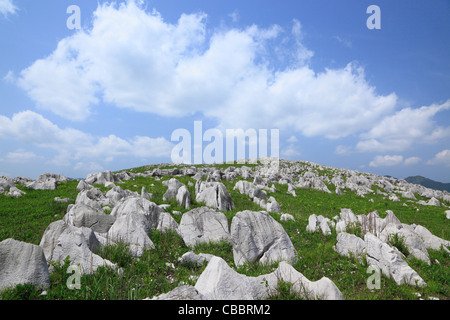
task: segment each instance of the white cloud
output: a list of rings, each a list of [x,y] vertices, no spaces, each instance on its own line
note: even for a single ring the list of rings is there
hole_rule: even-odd
[[[403,156],[399,155],[387,155],[383,156],[376,156],[373,161],[372,161],[368,164],[372,167],[389,166],[393,166],[401,164],[403,161]]]
[[[434,165],[442,164],[448,166],[450,166],[450,150],[448,149],[446,149],[436,154],[432,160],[427,161],[427,164]]]
[[[104,168],[99,164],[95,162],[90,162],[86,163],[82,162],[78,162],[73,169],[78,170],[85,172],[94,173],[99,172],[104,170]]]
[[[350,48],[352,47],[352,42],[349,40],[345,38],[338,36],[334,36],[333,38],[340,43],[345,47]]]
[[[290,158],[295,157],[297,157],[301,155],[299,148],[292,144],[289,145],[281,150],[280,153],[282,157]]]
[[[17,10],[17,8],[14,4],[12,0],[0,0],[0,13],[4,16],[6,17],[9,14],[15,14]]]
[[[238,10],[234,10],[230,15],[229,13],[229,17],[233,20],[231,21],[236,23],[237,21],[238,23],[239,18],[239,14]]]
[[[361,139],[356,146],[356,151],[366,152],[375,151],[379,152],[396,151],[403,151],[409,149],[414,143],[435,143],[442,139],[450,137],[450,127],[442,127],[435,124],[433,117],[439,112],[450,109],[450,99],[441,104],[433,104],[429,106],[423,106],[419,108],[405,108],[392,115],[386,117],[366,133],[361,135]]]
[[[0,115],[0,139],[5,139],[12,140],[38,147],[45,148],[57,151],[57,155],[47,163],[60,166],[66,166],[73,165],[72,161],[77,161],[80,163],[86,163],[104,161],[108,160],[111,161],[117,157],[132,157],[142,159],[148,159],[164,157],[170,157],[173,144],[164,138],[160,137],[156,138],[137,136],[128,140],[112,135],[105,137],[96,137],[78,130],[71,128],[60,128],[39,114],[29,110],[14,114],[11,118]],[[7,159],[19,159],[23,161],[32,159],[35,154],[23,150],[8,153]]]
[[[364,70],[354,62],[341,69],[330,69],[317,73],[308,66],[313,53],[303,45],[304,30],[299,20],[293,20],[291,29],[287,31],[276,25],[264,29],[254,25],[244,29],[222,29],[207,32],[206,17],[205,13],[183,14],[175,24],[166,23],[158,12],[148,13],[132,1],[126,3],[100,5],[95,12],[91,29],[82,31],[60,41],[55,51],[47,57],[37,61],[22,72],[19,82],[39,107],[72,120],[85,120],[98,102],[103,101],[121,108],[131,108],[136,111],[175,117],[181,117],[198,112],[218,120],[219,128],[282,128],[296,131],[306,136],[324,136],[328,138],[340,138],[371,128],[374,123],[393,111],[398,103],[395,93],[385,96],[378,95],[365,79]],[[288,63],[281,68],[272,67],[274,55]]]
[[[404,163],[406,165],[415,165],[421,162],[423,160],[419,157],[410,157],[406,159],[405,158]]]
[[[293,143],[298,142],[298,138],[297,140],[296,136],[293,135],[291,136],[287,139],[287,142]]]
[[[15,163],[24,163],[28,162],[37,158],[37,155],[33,152],[28,151],[21,149],[17,149],[17,150],[10,152],[7,153],[5,158],[1,160]]]

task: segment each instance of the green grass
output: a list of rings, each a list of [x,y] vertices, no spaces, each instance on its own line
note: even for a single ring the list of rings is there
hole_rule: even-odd
[[[290,237],[298,255],[298,261],[292,266],[310,280],[315,281],[325,276],[331,279],[341,291],[346,299],[404,299],[418,299],[417,292],[425,299],[431,296],[448,300],[450,296],[450,257],[443,251],[429,250],[431,266],[414,258],[406,258],[409,265],[416,270],[428,285],[424,288],[417,288],[407,285],[398,286],[392,279],[381,276],[381,289],[372,291],[367,288],[368,266],[364,259],[360,260],[339,256],[332,247],[336,244],[336,233],[325,236],[319,232],[311,233],[306,232],[309,215],[314,214],[332,218],[340,213],[341,208],[351,208],[355,214],[366,214],[376,209],[383,218],[388,210],[392,210],[403,223],[423,225],[440,238],[450,239],[450,226],[441,207],[424,206],[405,201],[393,202],[381,195],[372,194],[361,197],[349,190],[343,190],[343,196],[311,189],[295,189],[297,198],[287,193],[287,185],[275,184],[276,193],[268,192],[268,196],[274,196],[281,205],[283,213],[294,215],[295,221],[280,222]],[[178,260],[181,255],[190,250],[176,232],[161,232],[154,230],[149,234],[156,247],[152,250],[145,250],[143,256],[138,260],[129,253],[126,245],[122,244],[102,248],[97,254],[117,264],[122,268],[123,274],[106,267],[99,268],[94,274],[81,276],[81,290],[71,290],[67,288],[67,266],[57,263],[51,276],[51,286],[47,291],[47,295],[41,296],[40,291],[29,285],[22,285],[2,293],[2,299],[46,299],[50,300],[81,299],[141,299],[167,292],[182,284],[194,284],[206,266],[181,265]],[[53,197],[70,198],[72,204],[77,194],[76,187],[77,181],[71,181],[59,185],[57,190],[49,191],[31,190],[21,187],[27,194],[17,199],[0,196],[0,241],[10,237],[22,241],[38,244],[46,227],[53,221],[61,219],[64,215],[68,204],[54,202]],[[234,264],[231,244],[224,242],[197,245],[192,250],[197,253],[210,253],[221,257],[238,272],[250,276],[256,276],[274,271],[278,265],[245,264],[236,268]],[[178,211],[184,214],[187,210],[178,206],[175,200],[163,201],[163,195],[167,189],[161,182],[171,179],[171,175],[160,179],[139,177],[117,184],[123,188],[140,193],[143,186],[154,196],[150,200],[158,204],[170,203],[169,212]],[[231,195],[235,206],[234,211],[224,212],[229,223],[237,212],[245,210],[262,210],[249,197],[233,190],[236,181],[223,181]],[[299,299],[289,284],[280,282],[278,291],[271,294],[270,299]],[[194,186],[188,186],[189,182],[196,183],[191,177],[175,177],[187,186],[193,201],[191,209],[203,205],[195,201]],[[135,168],[135,172],[144,172],[152,169],[148,166]],[[333,170],[328,168],[319,173],[325,175],[332,174]],[[393,239],[393,244],[398,247],[402,245],[401,239]],[[270,213],[273,218],[280,221],[280,214]],[[181,215],[173,215],[176,221],[180,223]],[[111,188],[99,187],[104,193]],[[334,185],[328,185],[329,190],[334,191]]]
[[[17,198],[8,197],[4,195],[0,195],[0,241],[9,238],[35,244],[39,244],[42,236],[46,228],[51,222],[62,219],[66,212],[68,204],[74,203],[78,192],[77,193],[76,187],[79,181],[72,180],[58,185],[57,190],[35,190],[20,186],[17,187],[27,193],[21,197]],[[54,201],[54,197],[66,198],[70,199],[68,203],[62,203]]]

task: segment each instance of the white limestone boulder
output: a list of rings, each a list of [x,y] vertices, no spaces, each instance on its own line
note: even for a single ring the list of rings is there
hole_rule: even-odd
[[[343,295],[332,281],[326,277],[314,282],[309,280],[287,263],[282,261],[274,272],[256,277],[252,277],[240,274],[234,270],[220,257],[213,257],[195,284],[195,289],[205,297],[210,300],[262,300],[276,294],[279,281],[284,281],[292,284],[292,290],[301,295],[302,298],[307,299],[340,300],[344,299]]]
[[[216,211],[208,207],[199,207],[184,213],[181,219],[179,227],[179,232],[187,246],[194,246],[199,243],[218,242],[223,240],[230,241],[230,233],[228,227],[228,221],[225,215],[221,212]]]
[[[405,283],[410,285],[422,287],[426,286],[426,284],[422,278],[403,260],[402,255],[397,249],[393,248],[370,233],[366,233],[364,239],[366,243],[366,249],[367,255],[366,257],[368,264],[380,268],[381,272],[388,277],[393,279],[398,285]]]
[[[44,253],[41,247],[36,245],[19,241],[10,238],[0,242],[0,291],[6,288],[14,287],[19,284],[32,284],[43,289],[48,288],[50,284],[49,272]]]
[[[289,237],[283,227],[265,211],[258,212],[246,210],[237,213],[232,219],[231,228],[231,239],[233,247],[233,255],[234,261],[237,266],[241,265],[247,262],[251,263],[258,262],[264,264],[269,264],[278,261],[287,261],[294,264],[297,260],[297,253]]]
[[[204,202],[206,206],[217,209],[221,211],[230,211],[234,209],[234,204],[232,200],[231,196],[223,183],[219,182],[202,182],[201,183],[199,179],[196,184],[196,202]]]

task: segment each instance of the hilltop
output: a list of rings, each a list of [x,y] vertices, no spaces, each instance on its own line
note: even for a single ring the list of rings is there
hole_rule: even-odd
[[[450,183],[444,183],[436,181],[433,180],[422,176],[412,176],[405,178],[406,181],[413,184],[419,184],[428,188],[432,189],[445,191],[450,192]]]
[[[0,285],[3,299],[235,299],[436,299],[448,299],[450,295],[449,218],[450,194],[394,178],[329,167],[309,162],[266,159],[257,163],[202,165],[162,164],[91,174],[80,180],[71,180],[59,175],[47,173],[35,180],[0,177],[0,254],[23,264],[8,265],[8,258],[0,262]],[[71,288],[68,284],[74,278],[78,289]],[[70,278],[75,269],[80,277]],[[15,274],[13,278],[1,274],[3,269],[8,275]]]

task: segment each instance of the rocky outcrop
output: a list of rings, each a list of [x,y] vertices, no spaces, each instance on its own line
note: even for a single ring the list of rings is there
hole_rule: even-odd
[[[66,182],[68,179],[60,174],[46,173],[41,175],[33,182],[27,184],[27,187],[37,190],[56,190],[58,183]]]
[[[63,219],[67,224],[77,227],[86,227],[91,229],[95,232],[102,233],[108,232],[108,231],[115,222],[115,217],[111,215],[107,215],[101,211],[95,209],[82,203],[76,204],[70,207],[70,209]]]
[[[108,260],[102,258],[93,252],[102,245],[101,244],[92,230],[85,227],[78,228],[67,224],[63,220],[59,220],[50,224],[45,231],[40,243],[47,261],[64,262],[67,257],[69,257],[71,265],[80,266],[80,273],[92,273],[100,266],[108,266],[114,268],[117,266]]]
[[[0,242],[0,291],[6,288],[13,287],[19,284],[32,284],[42,289],[48,288],[50,283],[49,271],[42,247],[9,238]]]
[[[171,230],[178,231],[178,225],[171,215],[152,202],[142,197],[132,197],[125,200],[113,208],[111,214],[116,220],[106,234],[100,234],[103,242],[105,238],[110,243],[124,242],[128,244],[131,251],[135,256],[141,256],[145,248],[155,248],[148,235],[151,229],[157,229],[161,231]]]
[[[200,276],[195,285],[195,289],[206,298],[212,300],[259,300],[266,299],[277,292],[279,281],[284,281],[292,284],[292,290],[297,293],[304,299],[340,300],[344,299],[343,295],[331,280],[325,277],[315,282],[310,281],[286,262],[281,262],[276,270],[272,273],[255,277],[251,277],[235,272],[221,257],[213,257],[206,268]]]
[[[197,244],[202,243],[226,241],[230,241],[230,235],[228,227],[228,220],[224,214],[207,207],[199,207],[201,208],[196,208],[183,214],[180,222],[179,231],[184,241],[187,246],[194,246]]]
[[[198,180],[195,187],[196,195],[196,201],[205,203],[206,206],[217,209],[221,211],[230,211],[234,209],[234,204],[230,195],[224,184],[220,182],[207,182]]]
[[[373,265],[381,269],[382,273],[388,277],[393,279],[398,285],[405,283],[410,285],[422,287],[427,285],[422,278],[402,259],[402,255],[397,249],[393,248],[370,233],[366,233],[364,239],[366,243],[367,262],[371,265]]]
[[[287,261],[294,264],[297,260],[297,253],[289,237],[282,226],[265,211],[257,212],[247,210],[239,212],[233,217],[231,225],[231,240],[233,247],[233,256],[235,265],[239,266],[245,263],[251,263],[258,262],[264,264],[269,264],[278,261]]]

